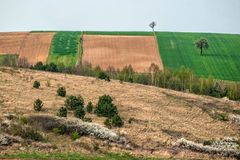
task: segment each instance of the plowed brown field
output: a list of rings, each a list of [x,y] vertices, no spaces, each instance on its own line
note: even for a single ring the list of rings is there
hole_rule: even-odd
[[[5,33],[0,33],[0,55],[3,54],[19,54],[19,51],[22,44],[24,40],[24,39],[28,34],[28,32],[7,32]]]
[[[39,61],[43,62],[44,63],[46,62],[51,44],[52,39],[54,35],[54,33],[30,33],[24,41],[20,49],[20,50],[19,54],[20,58],[26,58],[30,64],[34,64]]]
[[[116,69],[121,69],[127,65],[131,64],[135,71],[140,72],[147,71],[152,63],[158,65],[160,69],[163,69],[163,65],[158,51],[156,42],[154,36],[123,36],[89,35],[83,35],[83,53],[82,62],[84,63],[88,62],[95,66],[99,65],[101,68],[106,69],[110,66],[112,66]]]

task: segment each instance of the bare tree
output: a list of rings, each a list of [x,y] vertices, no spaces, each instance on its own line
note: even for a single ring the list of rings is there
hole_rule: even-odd
[[[149,27],[152,28],[152,29],[155,34],[155,30],[154,29],[156,25],[157,25],[155,21],[151,22],[149,25]]]

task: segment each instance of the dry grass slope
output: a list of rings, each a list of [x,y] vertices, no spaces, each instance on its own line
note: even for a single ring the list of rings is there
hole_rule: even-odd
[[[12,111],[28,115],[34,113],[33,108],[33,103],[35,99],[39,98],[43,100],[46,114],[55,115],[57,111],[64,103],[65,99],[57,96],[56,91],[60,84],[66,87],[68,95],[77,95],[81,94],[86,102],[91,101],[96,104],[98,97],[104,94],[108,94],[114,97],[114,103],[118,106],[120,114],[125,123],[123,129],[114,129],[117,133],[124,132],[129,140],[137,146],[137,149],[132,151],[136,155],[145,155],[164,156],[168,157],[173,156],[177,158],[193,158],[208,159],[210,155],[172,148],[177,139],[183,137],[189,140],[196,141],[200,141],[226,137],[235,137],[239,138],[239,126],[235,126],[228,122],[220,121],[212,118],[207,111],[202,108],[203,107],[220,111],[227,106],[230,109],[240,110],[240,102],[228,102],[218,99],[190,94],[177,92],[159,88],[135,84],[121,83],[117,81],[106,82],[93,78],[36,71],[19,69],[15,70],[8,68],[0,68],[0,117],[6,112]],[[71,151],[78,151],[76,144],[63,138],[60,140],[53,140],[63,152],[68,151],[70,146]],[[104,118],[97,117],[94,115],[89,115],[95,123],[103,124]],[[41,81],[41,85],[40,89],[33,89],[32,85],[35,80]],[[114,151],[114,148],[109,148],[106,150]],[[131,119],[131,125],[127,122]],[[221,160],[221,157],[216,158]]]

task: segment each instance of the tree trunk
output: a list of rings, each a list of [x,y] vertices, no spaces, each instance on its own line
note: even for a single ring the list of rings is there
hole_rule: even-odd
[[[201,48],[201,57],[203,54],[203,48]]]

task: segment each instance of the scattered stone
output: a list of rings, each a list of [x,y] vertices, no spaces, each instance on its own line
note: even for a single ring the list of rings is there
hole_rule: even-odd
[[[229,115],[229,119],[232,123],[240,125],[240,115],[236,115],[232,114],[233,115]]]
[[[40,149],[48,149],[53,148],[53,145],[50,143],[34,142],[33,141],[32,146],[36,147]]]
[[[4,116],[4,117],[10,120],[15,119],[13,118],[17,118],[17,115],[15,113],[9,112],[2,115]]]
[[[29,117],[29,122],[33,124],[35,124],[46,130],[53,130],[53,128],[61,128],[61,127],[65,128],[65,132],[68,133],[78,132],[81,135],[88,135],[93,136],[100,139],[106,140],[117,143],[126,144],[127,142],[126,138],[119,135],[113,131],[96,123],[84,122],[79,119],[75,118],[64,118],[55,116],[43,115],[33,115]]]
[[[239,145],[236,140],[235,138],[225,138],[221,140],[213,141],[213,143],[209,145],[205,145],[201,143],[196,143],[192,141],[189,141],[183,138],[182,138],[178,140],[177,141],[175,145],[181,147],[189,149],[195,151],[207,153],[212,154],[218,154],[229,157],[231,156],[233,157],[240,158],[240,154]]]
[[[223,97],[222,100],[226,101],[224,102],[229,102],[230,101],[228,97]]]
[[[11,136],[9,135],[1,134],[0,137],[0,146],[8,146],[13,144],[14,143],[18,143],[22,141],[22,139],[18,137]]]

